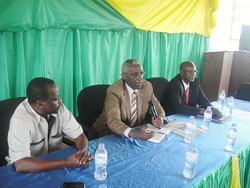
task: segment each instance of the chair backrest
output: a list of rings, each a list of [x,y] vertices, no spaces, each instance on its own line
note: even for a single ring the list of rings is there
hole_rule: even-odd
[[[102,84],[104,85],[95,85],[85,88],[79,93],[77,103],[79,118],[82,124],[87,125],[87,126],[92,127],[92,125],[102,112],[104,106],[104,102],[106,97],[106,93],[107,89],[110,85]]]
[[[16,108],[25,98],[26,97],[20,97],[16,98],[12,98],[0,101],[0,146],[0,166],[6,165],[8,163],[5,161],[5,157],[8,153],[8,145],[7,138],[9,127],[9,123],[12,116]]]
[[[243,100],[250,101],[250,83],[245,83],[240,85],[236,94],[236,98],[239,99]]]
[[[162,77],[156,77],[147,79],[146,80],[150,82],[151,82],[151,85],[152,83],[154,93],[159,102],[162,104],[163,96],[164,93],[167,87],[168,83],[169,83],[167,79]]]

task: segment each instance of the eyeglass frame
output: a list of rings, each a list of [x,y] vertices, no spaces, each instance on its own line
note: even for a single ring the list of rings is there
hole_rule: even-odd
[[[189,73],[187,74],[196,73],[197,75],[198,71],[199,70],[184,70],[182,71]]]
[[[145,77],[144,76],[146,72],[142,71],[143,72],[136,72],[132,74],[128,73],[123,73],[121,74],[126,74],[134,78],[134,79],[138,77],[139,76]]]

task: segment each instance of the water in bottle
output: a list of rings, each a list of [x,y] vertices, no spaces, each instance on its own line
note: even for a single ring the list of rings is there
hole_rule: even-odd
[[[107,152],[105,148],[105,145],[103,143],[99,143],[98,148],[95,153],[95,170],[94,175],[95,179],[101,181],[106,179],[107,175],[106,167],[107,165]]]
[[[225,147],[225,150],[230,151],[230,152],[234,150],[235,143],[237,135],[237,131],[236,126],[238,126],[234,123],[233,122],[228,131],[227,138],[227,143]]]
[[[192,178],[196,175],[195,174],[196,165],[198,157],[198,153],[197,149],[193,143],[190,143],[188,147],[188,149],[185,156],[185,163],[183,173],[184,177],[188,178]]]
[[[190,143],[192,142],[194,138],[194,134],[195,130],[196,129],[194,116],[190,116],[190,119],[187,124],[185,137],[184,140],[186,143]]]
[[[225,93],[225,89],[224,91],[223,89],[219,95],[219,104],[218,108],[220,108],[222,110],[224,108],[226,95]]]
[[[201,127],[204,131],[207,131],[210,125],[210,124],[212,117],[212,113],[211,106],[208,106],[204,113],[203,123]]]
[[[234,105],[234,97],[230,96],[232,97],[228,97],[226,100],[227,107],[227,111],[226,115],[228,116],[232,116],[233,109]]]

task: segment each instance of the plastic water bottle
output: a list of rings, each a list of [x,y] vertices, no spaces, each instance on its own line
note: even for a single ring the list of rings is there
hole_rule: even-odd
[[[94,175],[95,179],[101,181],[106,179],[107,175],[106,167],[107,165],[107,151],[106,151],[104,143],[99,143],[98,148],[95,153],[95,170]]]
[[[238,126],[234,123],[233,122],[228,131],[227,138],[227,143],[225,147],[225,150],[230,151],[230,152],[234,150],[235,143],[237,135],[237,131],[236,126]]]
[[[225,90],[224,91],[223,89],[219,95],[219,108],[223,109],[225,104],[225,99],[226,97]]]
[[[206,131],[207,129],[208,131],[208,127],[209,128],[212,117],[212,113],[211,106],[208,106],[204,113],[203,123],[201,127],[201,128]]]
[[[195,127],[196,127],[195,125],[195,121],[194,116],[190,116],[190,119],[187,124],[185,137],[184,140],[186,143],[191,143],[193,141],[194,137]]]
[[[234,97],[230,96],[232,97],[227,98],[226,102],[227,106],[227,108],[228,110],[226,115],[231,116],[232,116],[232,113],[234,105]]]
[[[189,143],[188,149],[185,156],[185,163],[183,173],[184,177],[189,178],[193,178],[195,176],[196,162],[197,164],[198,155],[198,151],[194,144],[192,142],[190,145]]]

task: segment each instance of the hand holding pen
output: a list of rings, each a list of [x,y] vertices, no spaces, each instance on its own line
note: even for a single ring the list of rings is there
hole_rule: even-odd
[[[152,124],[159,129],[160,129],[163,124],[163,121],[161,117],[159,116],[156,118],[152,117]]]

